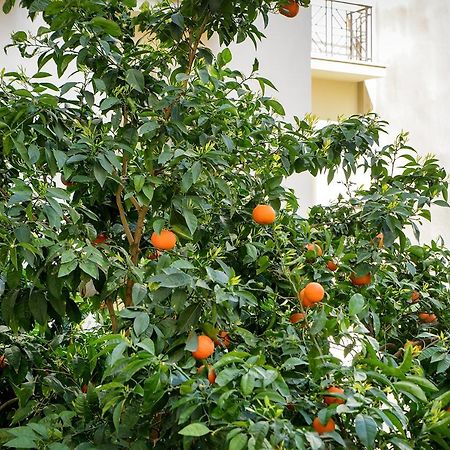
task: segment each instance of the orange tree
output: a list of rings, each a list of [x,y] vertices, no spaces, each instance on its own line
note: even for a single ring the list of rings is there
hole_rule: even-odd
[[[94,449],[194,448],[199,449],[299,449],[310,448],[449,449],[449,250],[436,241],[424,246],[412,244],[404,230],[418,234],[420,220],[430,218],[430,205],[448,206],[446,173],[432,157],[419,158],[401,136],[390,146],[377,145],[385,124],[375,116],[355,117],[317,130],[309,120],[284,121],[282,105],[264,93],[271,82],[258,74],[257,61],[250,76],[228,68],[233,55],[226,47],[215,56],[201,41],[215,32],[224,46],[235,40],[264,38],[253,22],[259,14],[266,20],[282,6],[297,10],[292,1],[186,0],[136,8],[136,0],[21,0],[31,17],[42,16],[44,23],[33,37],[20,30],[11,37],[25,58],[37,58],[37,73],[3,73],[0,80],[0,303],[0,441],[5,448]],[[330,182],[338,170],[345,174],[347,194],[339,196],[331,206],[314,206],[306,219],[298,216],[296,195],[282,186],[283,179],[296,172],[327,173]],[[68,81],[55,82],[45,68],[54,63],[59,78],[74,72]],[[358,170],[366,172],[366,185],[356,188],[351,179]],[[253,79],[260,83],[260,93],[249,88]],[[7,13],[15,1],[6,0],[3,7]]]

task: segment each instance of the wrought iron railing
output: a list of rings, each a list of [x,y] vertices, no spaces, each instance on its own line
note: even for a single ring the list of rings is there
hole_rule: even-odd
[[[373,23],[372,7],[366,5],[343,1],[329,0],[313,0],[312,5],[312,52],[313,56],[323,57],[323,56],[346,60],[366,62],[372,61],[372,21]]]

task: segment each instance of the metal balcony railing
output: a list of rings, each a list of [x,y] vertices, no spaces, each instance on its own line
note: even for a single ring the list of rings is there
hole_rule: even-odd
[[[312,5],[312,55],[319,57],[329,57],[357,62],[368,62],[372,61],[372,7],[366,5],[343,1],[327,0],[313,0]]]

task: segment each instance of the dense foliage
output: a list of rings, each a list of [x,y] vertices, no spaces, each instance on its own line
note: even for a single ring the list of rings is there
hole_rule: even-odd
[[[401,135],[391,146],[378,145],[386,124],[374,115],[355,117],[318,129],[311,119],[285,121],[283,106],[264,92],[272,83],[258,73],[257,60],[249,76],[230,68],[232,56],[227,47],[215,56],[201,41],[216,32],[222,44],[251,38],[255,43],[264,36],[254,23],[259,13],[266,23],[281,3],[273,0],[186,0],[136,8],[135,0],[21,0],[31,16],[42,15],[45,22],[35,37],[19,30],[12,39],[25,58],[37,58],[37,73],[1,73],[0,89],[0,441],[9,448],[90,449],[304,449],[347,448],[450,449],[450,366],[449,251],[437,241],[425,246],[411,243],[407,229],[418,237],[420,221],[430,219],[430,205],[449,206],[446,173],[432,157],[419,157]],[[299,216],[296,195],[282,186],[285,177],[305,171],[315,175],[326,172],[330,183],[338,171],[344,173],[346,192],[330,206],[314,206],[306,219]],[[298,294],[309,282],[318,282],[326,290],[324,299],[308,307]],[[275,223],[266,226],[255,223],[251,213],[257,204],[270,204],[277,212]],[[174,250],[157,251],[150,236],[171,229],[178,239]],[[203,361],[192,358],[202,334],[216,342],[213,354]],[[352,180],[358,172],[367,174],[365,186],[355,186]],[[332,432],[317,433],[330,420],[337,426]],[[55,64],[60,83],[46,71]],[[8,12],[15,1],[6,0],[3,11]],[[329,394],[330,385],[344,390]],[[250,87],[259,82],[259,93]]]

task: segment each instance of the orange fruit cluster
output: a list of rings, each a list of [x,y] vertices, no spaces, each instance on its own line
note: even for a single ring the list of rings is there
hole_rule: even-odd
[[[319,256],[319,257],[323,255],[323,251],[321,247],[318,244],[314,243],[308,243],[306,246],[307,251],[313,251],[317,254],[315,255]]]
[[[216,373],[214,367],[210,365],[207,366],[208,371],[207,374],[207,378],[210,384],[214,384],[216,379]],[[197,371],[199,375],[203,375],[203,373],[205,369],[205,365],[201,365],[197,370]]]
[[[325,295],[325,291],[323,287],[320,283],[314,282],[310,282],[298,293],[298,297],[304,307],[306,308],[310,307],[319,302],[322,301]]]

